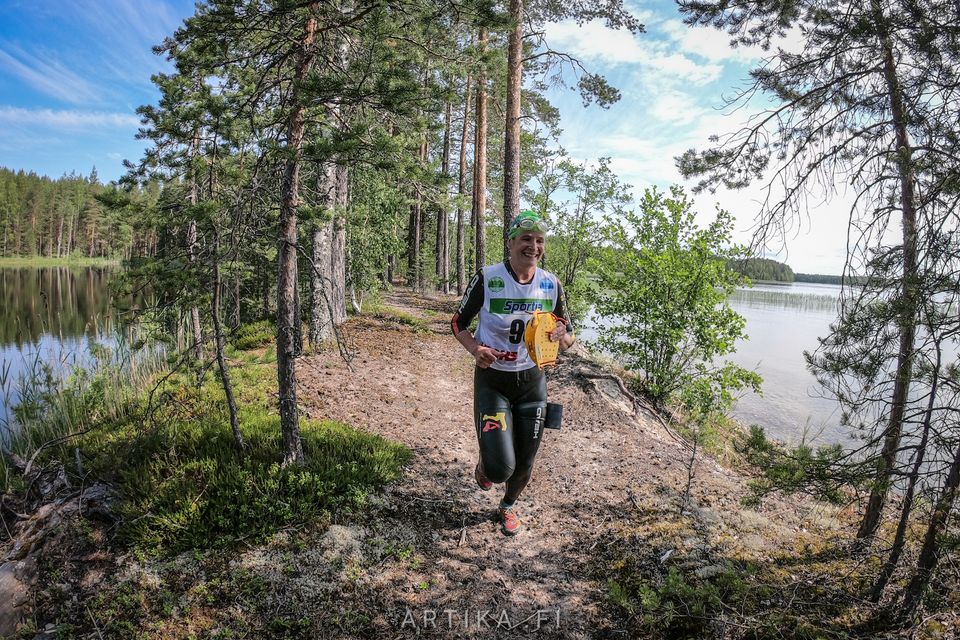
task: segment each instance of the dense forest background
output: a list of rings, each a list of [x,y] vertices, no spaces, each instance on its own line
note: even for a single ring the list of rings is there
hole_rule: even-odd
[[[0,167],[0,257],[47,257],[126,258],[155,251],[156,235],[149,231],[149,226],[129,212],[110,207],[110,196],[117,188],[100,183],[95,167],[87,177],[71,174],[54,179],[31,172]],[[143,192],[159,193],[159,184],[148,184]]]

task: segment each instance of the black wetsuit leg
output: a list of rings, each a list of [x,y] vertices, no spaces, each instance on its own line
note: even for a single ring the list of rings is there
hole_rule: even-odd
[[[515,500],[529,480],[542,436],[546,402],[546,377],[537,366],[520,372],[507,372],[477,367],[475,371],[474,390],[474,404],[476,427],[484,473],[492,482],[508,482],[508,496]]]

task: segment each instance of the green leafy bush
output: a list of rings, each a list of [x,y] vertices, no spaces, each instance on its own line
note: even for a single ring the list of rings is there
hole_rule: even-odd
[[[669,198],[655,189],[647,190],[638,211],[623,211],[621,216],[608,218],[606,255],[595,263],[599,280],[594,309],[603,327],[598,342],[627,368],[642,373],[642,387],[660,406],[676,400],[695,413],[706,414],[729,407],[737,390],[749,388],[759,392],[760,376],[721,359],[735,350],[736,340],[746,339],[744,319],[731,308],[726,298],[745,279],[727,267],[727,261],[745,255],[744,249],[731,245],[732,217],[722,209],[707,227],[698,229],[691,203],[680,188],[674,187]]]

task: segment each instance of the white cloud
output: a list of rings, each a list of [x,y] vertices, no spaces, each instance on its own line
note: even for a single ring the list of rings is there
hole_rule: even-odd
[[[571,21],[551,24],[546,27],[548,41],[554,49],[565,51],[596,61],[600,61],[614,64],[639,62],[645,59],[646,55],[637,38],[644,38],[644,34],[636,36],[625,30],[616,30],[608,28],[598,21],[590,22],[581,26]]]
[[[32,126],[50,129],[57,129],[80,130],[94,128],[116,128],[129,129],[138,127],[140,123],[139,118],[134,115],[126,113],[115,113],[91,111],[36,109],[28,109],[5,106],[0,106],[0,124],[14,126]]]
[[[703,84],[718,79],[723,68],[716,64],[701,64],[679,53],[671,52],[663,42],[656,40],[648,34],[634,35],[624,30],[610,29],[597,20],[581,25],[571,22],[551,24],[546,27],[546,39],[552,48],[569,53],[586,61],[611,65],[638,64],[650,71],[656,72],[665,80]]]
[[[678,20],[668,20],[657,26],[679,47],[682,52],[699,56],[716,63],[730,60],[745,63],[756,61],[766,56],[770,52],[765,52],[759,47],[734,47],[730,44],[731,36],[725,32],[711,27],[697,26],[689,26]]]
[[[653,102],[648,111],[653,117],[663,122],[676,126],[687,125],[700,121],[708,111],[697,104],[696,98],[689,93],[668,89],[658,92],[654,97]]]
[[[4,68],[38,91],[47,95],[69,103],[81,104],[100,103],[101,99],[100,93],[94,85],[53,59],[42,59],[9,46],[6,51],[0,48],[0,67]]]
[[[747,46],[740,45],[735,47],[731,44],[732,36],[725,31],[707,26],[691,26],[674,19],[661,22],[656,25],[682,52],[698,56],[713,62],[732,61],[745,64],[753,63],[773,55],[780,49],[793,53],[802,51],[804,39],[802,31],[796,25],[789,29],[783,38],[773,38],[769,51],[755,45]]]

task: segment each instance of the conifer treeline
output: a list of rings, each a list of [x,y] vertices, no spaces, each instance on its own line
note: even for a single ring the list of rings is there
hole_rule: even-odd
[[[151,251],[155,245],[155,236],[126,211],[110,208],[104,201],[111,189],[100,182],[95,169],[86,177],[71,174],[55,179],[29,172],[0,168],[0,257],[46,257],[61,258],[71,256],[107,258],[128,258],[135,254]]]
[[[795,282],[795,274],[789,265],[767,258],[748,258],[746,259],[729,261],[727,266],[755,281]]]

